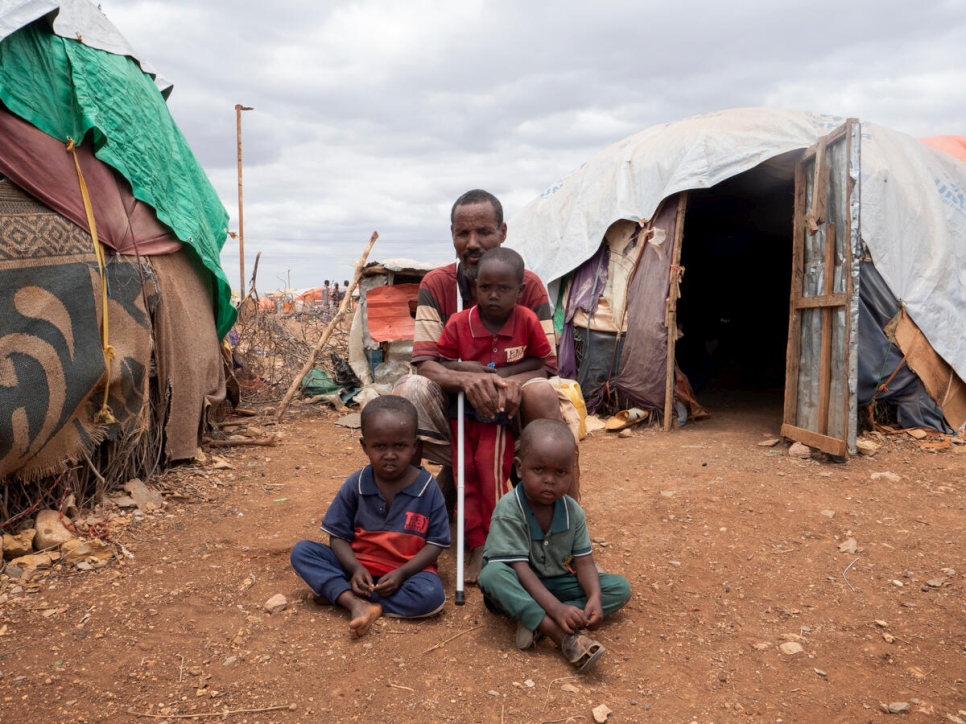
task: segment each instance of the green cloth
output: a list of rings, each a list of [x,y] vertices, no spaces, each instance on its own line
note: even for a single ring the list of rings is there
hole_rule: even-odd
[[[204,172],[172,118],[159,90],[130,58],[90,48],[77,41],[55,36],[37,22],[18,30],[0,43],[0,100],[12,112],[58,140],[92,144],[95,155],[120,173],[131,185],[134,197],[154,208],[157,215],[189,249],[194,263],[202,265],[212,279],[212,303],[219,337],[224,337],[236,320],[229,283],[221,267],[219,255],[227,235],[228,214]]]
[[[575,500],[566,495],[554,502],[554,511],[549,532],[544,534],[531,509],[524,493],[522,483],[518,485],[499,500],[492,515],[484,551],[484,565],[490,562],[512,563],[526,560],[541,579],[573,573],[573,557],[585,556],[591,554],[591,543],[583,510]]]

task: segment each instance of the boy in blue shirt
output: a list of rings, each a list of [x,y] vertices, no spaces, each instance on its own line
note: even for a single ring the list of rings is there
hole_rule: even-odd
[[[420,460],[416,409],[409,401],[397,396],[383,396],[369,402],[361,412],[361,445],[371,464],[351,475],[342,486],[322,520],[321,529],[330,535],[329,546],[306,539],[296,544],[291,554],[291,566],[318,597],[350,611],[350,634],[356,637],[364,636],[381,613],[400,618],[421,618],[437,614],[444,606],[445,594],[435,566],[441,550],[450,545],[449,524],[444,499],[432,475],[425,468],[411,464]]]
[[[554,641],[568,660],[582,673],[593,666],[606,649],[596,641],[581,633],[580,629],[594,629],[609,615],[621,609],[631,596],[628,580],[620,576],[598,572],[594,563],[584,512],[575,500],[566,495],[573,475],[576,443],[568,426],[560,420],[540,419],[532,422],[523,430],[519,454],[514,460],[521,482],[496,504],[484,550],[484,565],[478,581],[489,610],[506,613],[517,620],[516,645],[523,650],[531,648],[539,635],[545,635]]]

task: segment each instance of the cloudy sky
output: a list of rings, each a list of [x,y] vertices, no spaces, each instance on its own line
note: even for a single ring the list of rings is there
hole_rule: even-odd
[[[320,285],[324,279],[347,279],[372,230],[381,234],[370,259],[401,257],[440,262],[452,259],[448,213],[454,198],[469,188],[484,187],[501,197],[508,216],[606,146],[651,125],[732,107],[769,106],[862,118],[918,136],[966,133],[966,2],[962,0],[780,0],[633,2],[621,0],[535,2],[440,0],[330,2],[206,0],[101,0],[100,7],[144,58],[175,85],[168,106],[222,198],[237,231],[236,102],[255,108],[243,114],[244,235],[248,278],[257,252],[262,252],[256,287],[260,292]],[[234,288],[239,284],[238,244],[229,239],[221,258]]]

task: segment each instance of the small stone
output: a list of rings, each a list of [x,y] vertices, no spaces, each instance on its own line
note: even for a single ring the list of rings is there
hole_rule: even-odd
[[[926,581],[926,585],[933,588],[941,588],[946,583],[946,579],[940,578],[934,578]]]
[[[946,576],[952,577],[956,575],[956,570],[952,568],[943,568],[942,571]]]
[[[2,545],[3,555],[5,559],[10,560],[30,554],[33,550],[33,539],[36,532],[34,528],[29,528],[15,535],[4,534],[2,540]]]
[[[284,595],[279,593],[274,595],[267,601],[263,605],[264,610],[270,614],[275,614],[284,611],[287,607],[288,602]]]
[[[789,447],[788,452],[788,456],[804,459],[811,457],[811,449],[807,446],[799,442],[796,442]]]
[[[904,583],[903,582],[893,578],[892,583],[893,585],[900,588],[904,587]]]
[[[597,724],[603,724],[606,722],[609,715],[612,711],[605,704],[601,704],[593,709],[592,711],[594,719]]]
[[[857,548],[857,541],[853,538],[849,538],[838,546],[839,551],[848,553],[852,554],[856,552]]]
[[[779,647],[782,652],[787,655],[794,655],[802,652],[803,648],[801,644],[797,642],[791,641],[781,644]]]
[[[753,644],[752,643],[752,647],[757,650],[765,650],[770,649],[772,645],[768,642],[761,642]]]
[[[881,628],[886,628],[888,625],[887,621],[881,620],[875,620],[875,624]]]
[[[821,511],[821,515],[822,515],[830,519],[834,518],[835,514],[835,511],[828,509],[826,509]]]
[[[164,502],[162,494],[154,488],[145,484],[139,478],[134,478],[123,485],[124,489],[134,501],[138,508],[143,512],[149,512],[155,510],[160,510],[163,506]]]
[[[827,677],[827,673],[823,670],[816,668],[814,670],[816,674],[822,677]]]
[[[885,631],[882,635],[883,640],[884,640],[888,643],[892,644],[895,640],[894,636]]]
[[[77,537],[68,530],[62,521],[61,513],[57,510],[44,509],[38,512],[36,518],[34,526],[36,530],[33,541],[33,548],[39,551],[58,547],[64,543]]]
[[[500,696],[500,692],[493,690],[489,690],[487,693],[491,696],[498,697]]]
[[[22,556],[14,559],[9,563],[13,566],[26,570],[47,569],[51,567],[52,563],[50,556],[45,553],[39,553]]]
[[[228,656],[223,662],[223,666],[227,667],[232,665],[237,661],[237,657],[235,656]]]
[[[571,684],[568,683],[561,686],[561,690],[566,691],[570,693],[579,693],[579,689]]]
[[[533,688],[535,687],[535,683],[532,679],[528,679],[524,681],[524,685],[529,688]]]
[[[880,450],[880,446],[871,440],[861,439],[856,442],[857,451],[862,455],[873,456]]]
[[[761,447],[773,447],[781,441],[777,438],[768,438],[756,444]]]
[[[901,481],[901,476],[895,473],[886,471],[887,472],[875,472],[871,474],[871,480],[885,480],[889,482],[897,483]]]
[[[663,497],[672,498],[676,493],[676,491],[670,490],[664,490],[660,491],[660,493]]]
[[[897,714],[906,713],[910,711],[911,707],[909,703],[905,702],[894,702],[888,704],[887,713],[893,714]]]
[[[628,429],[621,430],[618,434],[618,438],[625,438],[623,439],[629,438],[633,435],[632,430],[628,428]]]

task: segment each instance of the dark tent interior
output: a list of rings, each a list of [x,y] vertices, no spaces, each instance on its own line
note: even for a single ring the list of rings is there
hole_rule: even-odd
[[[676,355],[679,366],[687,376],[700,402],[713,411],[752,397],[757,404],[767,401],[780,407],[783,395],[789,309],[794,201],[793,167],[800,152],[793,152],[724,181],[711,188],[690,192],[683,235],[681,265],[685,268],[677,310],[678,327],[684,335],[677,340]]]

